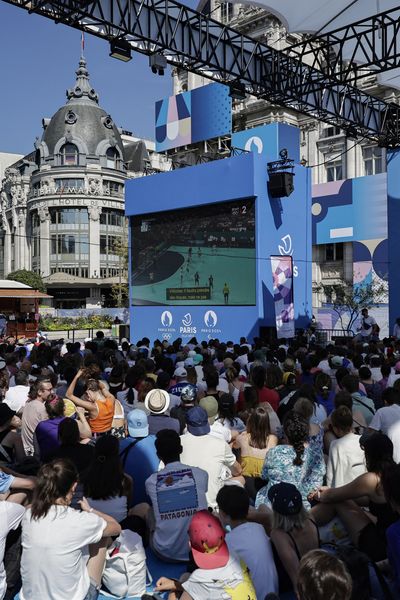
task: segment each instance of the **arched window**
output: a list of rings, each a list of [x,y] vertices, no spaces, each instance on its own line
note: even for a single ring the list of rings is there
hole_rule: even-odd
[[[119,168],[119,155],[116,149],[114,148],[108,148],[106,152],[107,166],[108,168],[117,169]]]
[[[78,165],[78,149],[75,145],[70,143],[67,143],[62,146],[60,150],[61,160],[61,165]]]

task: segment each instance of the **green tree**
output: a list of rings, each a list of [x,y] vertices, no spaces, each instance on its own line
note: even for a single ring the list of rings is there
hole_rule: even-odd
[[[375,281],[366,285],[351,285],[344,281],[333,284],[320,284],[316,289],[317,293],[323,293],[325,297],[331,299],[329,303],[334,312],[338,315],[341,328],[343,332],[348,333],[353,331],[353,327],[359,318],[362,309],[366,308],[368,309],[381,303],[387,301],[387,287],[382,283]]]
[[[128,275],[128,262],[129,256],[128,239],[124,232],[123,236],[117,238],[113,248],[113,253],[119,257],[119,279],[118,283],[113,284],[111,288],[111,295],[113,303],[116,307],[129,307],[129,290],[127,281]]]
[[[29,286],[34,289],[44,293],[46,293],[46,287],[43,281],[41,276],[37,273],[23,269],[12,272],[7,275],[7,279],[10,280],[19,282]]]

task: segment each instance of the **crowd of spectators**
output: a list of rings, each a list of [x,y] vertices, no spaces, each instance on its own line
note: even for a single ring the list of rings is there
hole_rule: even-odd
[[[19,591],[21,600],[93,600],[99,596],[108,546],[125,530],[135,531],[160,564],[181,565],[182,578],[158,577],[153,590],[172,600],[269,599],[332,600],[400,597],[400,343],[392,340],[319,346],[303,336],[268,344],[261,339],[233,341],[160,341],[116,342],[100,333],[84,342],[9,339],[0,345],[0,599],[12,600]]]

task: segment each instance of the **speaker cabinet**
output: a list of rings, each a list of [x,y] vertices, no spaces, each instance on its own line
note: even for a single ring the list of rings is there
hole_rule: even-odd
[[[269,174],[268,189],[269,195],[274,198],[285,197],[289,196],[294,190],[294,185],[293,180],[294,174],[289,172],[273,172]]]

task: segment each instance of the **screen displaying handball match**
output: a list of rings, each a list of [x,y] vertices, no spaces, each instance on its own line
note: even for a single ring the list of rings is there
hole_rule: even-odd
[[[133,305],[256,305],[255,202],[252,198],[238,201],[225,202],[131,217],[132,223],[131,281]]]

